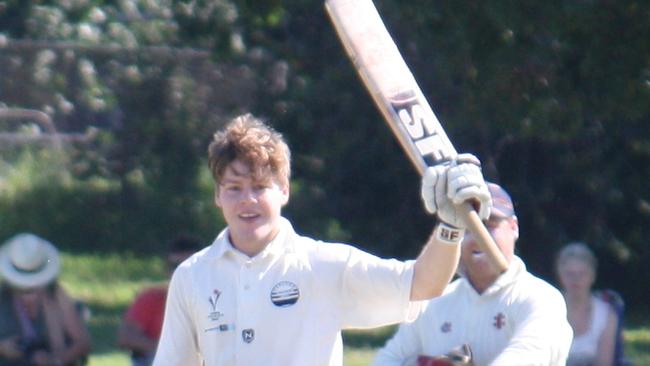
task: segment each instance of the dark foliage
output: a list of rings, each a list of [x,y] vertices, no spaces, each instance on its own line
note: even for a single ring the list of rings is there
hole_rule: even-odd
[[[288,138],[294,153],[293,198],[286,211],[299,231],[331,240],[345,240],[383,256],[410,258],[416,256],[433,223],[420,206],[418,176],[397,145],[356,75],[319,3],[305,1],[213,1],[196,2],[172,1],[169,9],[154,8],[134,0],[136,13],[109,1],[77,2],[0,1],[0,104],[47,111],[61,132],[83,133],[89,126],[101,130],[101,139],[74,149],[72,175],[79,180],[105,179],[118,184],[109,193],[57,185],[35,186],[18,197],[0,197],[3,238],[18,230],[36,230],[77,249],[92,237],[93,249],[150,248],[181,226],[211,238],[221,225],[211,206],[209,188],[200,183],[207,140],[224,118],[246,110],[267,118]],[[650,207],[650,131],[647,127],[650,115],[650,4],[639,1],[416,1],[376,0],[376,4],[409,65],[458,150],[479,155],[487,177],[504,185],[514,197],[522,232],[518,250],[533,271],[553,281],[552,261],[556,249],[569,240],[586,240],[596,251],[601,261],[599,286],[619,289],[631,307],[642,302],[643,290],[633,285],[650,279],[648,246]],[[91,24],[95,37],[65,28],[77,29],[83,24]],[[3,160],[10,161],[19,155],[3,145]],[[2,130],[16,130],[16,124],[0,120]],[[117,23],[131,35],[114,31]],[[60,219],[38,221],[37,215]]]

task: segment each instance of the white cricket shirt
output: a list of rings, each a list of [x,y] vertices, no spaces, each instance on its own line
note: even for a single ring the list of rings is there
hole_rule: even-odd
[[[400,325],[397,332],[377,354],[372,366],[385,366],[402,365],[407,361],[415,359],[419,355],[440,356],[463,344],[468,344],[472,351],[474,365],[493,365],[506,366],[527,365],[564,366],[571,345],[573,332],[567,320],[565,302],[560,292],[551,285],[527,272],[524,263],[516,256],[508,270],[498,278],[496,282],[482,294],[478,294],[465,278],[459,278],[448,286],[444,295],[429,301],[418,318],[413,323]]]
[[[606,327],[608,315],[610,305],[604,301],[594,296],[591,297],[592,309],[589,328],[585,333],[575,336],[572,343],[567,362],[568,366],[593,364],[596,359],[599,340],[603,332]]]
[[[414,319],[420,304],[409,302],[414,262],[381,259],[348,245],[321,242],[297,235],[288,221],[283,218],[281,231],[263,252],[251,258],[234,249],[228,239],[227,229],[220,233],[213,244],[185,261],[173,274],[170,284],[162,333],[154,363],[155,366],[230,365],[321,366],[342,364],[342,350],[341,329],[375,327]]]

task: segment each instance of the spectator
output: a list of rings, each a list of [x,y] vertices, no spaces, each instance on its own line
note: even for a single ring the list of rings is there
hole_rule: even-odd
[[[90,336],[76,304],[56,281],[60,270],[60,258],[57,249],[49,242],[32,234],[23,233],[10,238],[0,250],[0,276],[3,281],[0,297],[0,365],[7,366],[45,366],[82,365],[90,350]]]
[[[131,350],[131,360],[133,366],[146,366],[151,365],[159,339],[164,316],[164,310],[167,293],[167,284],[144,289],[136,298],[127,311],[118,330],[117,342],[119,347]],[[167,267],[170,275],[177,266],[201,248],[200,240],[191,236],[182,235],[171,241],[166,258]]]
[[[373,366],[432,365],[538,365],[559,366],[564,364],[570,347],[572,333],[566,318],[566,306],[559,291],[546,282],[528,272],[523,261],[515,253],[515,244],[519,236],[518,222],[510,195],[501,187],[492,183],[488,183],[493,203],[492,211],[486,226],[509,264],[507,271],[501,273],[488,262],[486,253],[482,252],[471,234],[466,235],[462,245],[459,271],[460,277],[449,285],[445,294],[428,302],[423,311],[414,322],[400,325],[397,332],[376,355]]]
[[[155,366],[242,365],[271,365],[275,366],[338,365],[342,363],[341,329],[379,326],[409,319],[418,307],[415,301],[440,295],[455,271],[465,225],[453,202],[460,203],[469,200],[477,206],[480,217],[487,218],[492,202],[475,157],[463,154],[449,164],[429,168],[422,180],[423,200],[445,222],[437,224],[416,261],[408,262],[379,258],[347,244],[322,242],[296,233],[289,221],[281,216],[281,209],[289,202],[290,151],[282,136],[257,118],[249,114],[237,117],[215,135],[209,147],[209,164],[215,185],[214,201],[228,225],[210,245],[180,265],[172,276],[161,337],[154,362]]]
[[[568,244],[559,251],[556,261],[556,269],[559,280],[567,305],[568,320],[574,332],[574,337],[566,366],[609,366],[614,364],[618,318],[611,305],[594,295],[593,288],[597,271],[597,258],[585,243],[574,242]]]

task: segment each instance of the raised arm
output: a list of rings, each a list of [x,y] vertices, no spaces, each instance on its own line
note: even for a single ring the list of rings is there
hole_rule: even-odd
[[[480,161],[474,156],[470,154],[460,154],[451,164],[430,167],[425,170],[422,180],[422,198],[428,212],[437,215],[439,221],[416,261],[411,292],[411,301],[428,299],[440,295],[455,273],[460,255],[460,244],[463,238],[467,225],[463,220],[459,205],[467,201],[471,202],[477,210],[480,218],[484,220],[489,217],[491,205],[491,196],[480,169]]]

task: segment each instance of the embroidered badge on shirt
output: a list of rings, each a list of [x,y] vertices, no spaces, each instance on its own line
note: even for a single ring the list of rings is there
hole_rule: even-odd
[[[300,292],[296,284],[292,282],[286,281],[281,281],[274,286],[271,291],[270,297],[273,304],[279,307],[285,307],[293,305],[297,302],[300,296]]]
[[[254,340],[255,334],[254,330],[252,329],[245,329],[243,330],[242,331],[242,338],[245,343],[250,343]]]
[[[496,316],[493,317],[494,321],[493,326],[497,328],[498,329],[500,329],[505,326],[506,322],[506,317],[503,313],[499,312]]]
[[[222,292],[217,289],[213,289],[213,293],[209,298],[209,302],[211,306],[212,311],[209,313],[208,318],[212,321],[216,321],[220,319],[224,314],[220,312],[217,306],[217,302]]]
[[[442,333],[447,333],[451,332],[452,325],[451,322],[447,321],[441,325],[440,329]]]
[[[224,332],[230,331],[235,329],[235,328],[234,324],[220,324],[220,325],[210,328],[205,329],[204,331],[207,332],[211,332],[215,331]]]

